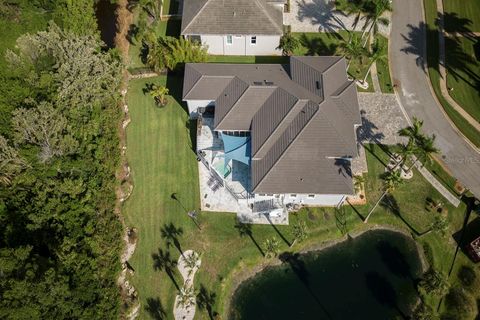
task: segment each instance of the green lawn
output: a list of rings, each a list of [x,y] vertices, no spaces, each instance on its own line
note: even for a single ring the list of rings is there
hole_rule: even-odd
[[[458,104],[462,106],[470,115],[480,122],[480,62],[476,56],[474,46],[478,46],[480,42],[480,38],[456,37],[447,38],[445,43],[446,47],[446,61],[448,73],[447,78],[447,86],[454,89],[450,91],[451,97],[456,100]]]
[[[137,227],[139,238],[137,249],[130,262],[135,271],[132,281],[138,291],[143,306],[141,318],[148,318],[154,308],[158,309],[157,298],[168,319],[173,318],[172,311],[174,298],[176,291],[175,286],[165,272],[154,270],[152,256],[159,248],[169,252],[175,261],[179,256],[179,251],[174,247],[167,248],[160,231],[163,225],[172,223],[184,231],[179,238],[182,250],[192,249],[203,253],[202,266],[195,279],[196,289],[203,285],[217,296],[212,310],[224,315],[233,284],[239,273],[265,262],[254,243],[247,237],[240,237],[234,226],[236,215],[229,213],[214,213],[202,212],[199,217],[200,231],[187,216],[185,210],[198,209],[199,203],[198,170],[196,157],[192,149],[191,128],[186,111],[179,102],[182,78],[173,76],[163,76],[150,79],[132,80],[129,85],[128,103],[132,121],[127,129],[128,157],[135,189],[125,205],[124,214],[128,225]],[[371,146],[367,152],[369,169],[366,194],[370,204],[354,209],[346,207],[342,215],[329,208],[314,208],[290,215],[290,226],[279,226],[278,231],[291,242],[291,225],[299,220],[306,221],[310,232],[308,240],[296,247],[307,247],[342,236],[342,231],[357,231],[375,224],[385,224],[409,231],[407,224],[420,233],[429,229],[434,214],[424,210],[426,197],[441,199],[440,195],[416,172],[414,178],[392,194],[398,206],[380,205],[372,216],[369,224],[363,224],[358,215],[366,216],[369,209],[381,194],[381,182],[378,177],[384,170],[383,164],[388,156],[378,146]],[[454,250],[453,244],[433,233],[420,239],[433,247],[435,258],[440,268],[450,260]],[[142,89],[150,82],[166,84],[170,89],[169,105],[164,108],[155,107],[152,97],[143,94]],[[261,246],[265,239],[274,236],[280,238],[271,226],[252,226],[254,238]],[[449,218],[455,231],[461,223],[464,207],[456,209],[447,206]],[[208,319],[208,314],[203,310],[198,310],[198,319]],[[288,245],[282,242],[282,250],[288,250]],[[176,281],[180,283],[180,275],[175,272]],[[178,202],[170,197],[175,192]]]
[[[428,70],[431,83],[438,100],[439,100],[447,114],[457,127],[472,143],[478,147],[480,147],[480,133],[473,127],[457,112],[453,108],[446,100],[441,93],[439,81],[440,81],[440,74],[438,70],[439,58],[439,52],[438,33],[436,25],[437,12],[436,7],[436,0],[424,0],[424,5],[426,17],[427,29],[427,56]]]
[[[445,23],[446,31],[464,31],[465,28],[471,31],[476,32],[480,32],[480,1],[476,0],[443,0],[445,16]]]
[[[388,58],[379,60],[376,62],[377,68],[377,75],[379,80],[381,91],[384,93],[394,93],[389,69],[388,56],[388,39],[381,35],[377,35],[378,41],[385,45],[385,50],[384,54]]]

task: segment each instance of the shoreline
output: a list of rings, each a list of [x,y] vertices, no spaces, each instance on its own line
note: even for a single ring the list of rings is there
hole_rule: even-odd
[[[411,234],[404,230],[393,227],[389,225],[373,225],[365,229],[356,230],[341,237],[336,239],[326,240],[321,243],[310,245],[297,252],[302,255],[314,253],[319,253],[324,250],[349,240],[350,239],[355,239],[368,232],[377,231],[389,231],[398,233],[414,241],[420,261],[422,269],[422,274],[428,270],[428,264],[423,249],[419,244],[412,236]],[[230,313],[230,306],[235,293],[242,284],[268,268],[282,265],[284,262],[277,258],[258,264],[250,268],[244,269],[238,273],[233,275],[232,280],[232,285],[226,296],[227,298],[223,313],[223,315],[227,320]]]

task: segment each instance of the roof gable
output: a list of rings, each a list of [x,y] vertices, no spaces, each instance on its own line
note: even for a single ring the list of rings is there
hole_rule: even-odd
[[[283,32],[283,15],[281,7],[277,7],[267,0],[184,0],[181,33],[185,35],[192,34],[219,34],[223,35],[228,34],[238,34],[249,35],[253,34],[262,35],[281,35]]]

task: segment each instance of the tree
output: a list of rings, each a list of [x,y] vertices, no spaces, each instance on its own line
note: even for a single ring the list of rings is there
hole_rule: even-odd
[[[364,48],[363,48],[361,44],[361,40],[359,36],[355,34],[353,34],[350,41],[345,41],[341,43],[340,44],[338,48],[340,54],[344,55],[347,60],[348,58],[347,70],[347,72],[350,66],[353,61],[360,60],[365,56],[366,52]]]
[[[336,9],[341,11],[345,13],[346,15],[350,16],[354,16],[354,22],[352,26],[353,29],[355,29],[362,17],[366,12],[367,8],[366,7],[366,0],[336,0],[335,3]]]
[[[265,257],[268,258],[273,257],[277,257],[279,253],[279,248],[280,244],[276,237],[273,237],[269,239],[266,239],[264,243],[265,251]]]
[[[64,0],[56,0],[53,14],[54,20],[64,30],[80,35],[93,35],[98,34],[97,22],[94,9],[95,4],[94,0],[84,0],[80,1]]]
[[[369,57],[370,59],[370,63],[367,71],[363,80],[364,84],[367,80],[369,74],[370,74],[373,64],[377,62],[377,61],[384,60],[387,58],[386,51],[386,44],[376,40],[373,46],[372,47],[372,52]]]
[[[168,101],[167,96],[169,92],[169,89],[164,86],[154,85],[153,84],[152,88],[149,93],[153,97],[155,101],[158,106],[163,107],[167,105]]]
[[[436,215],[431,225],[431,230],[437,232],[443,236],[445,236],[448,230],[449,226],[449,224],[446,217],[442,215]]]
[[[24,159],[19,155],[17,150],[8,144],[7,139],[0,134],[0,185],[7,185],[11,184],[12,179],[23,169],[27,167],[28,165]]]
[[[41,147],[39,158],[41,162],[45,162],[56,156],[61,156],[75,153],[78,147],[78,143],[72,135],[67,119],[58,112],[50,103],[43,102],[36,107],[28,109],[20,108],[14,111],[12,122],[14,130],[15,141],[20,144],[27,143]]]
[[[286,56],[291,56],[295,50],[299,48],[300,44],[300,40],[293,36],[291,32],[286,32],[280,39],[279,46],[276,48],[282,50],[282,54]]]
[[[374,206],[370,211],[364,221],[364,223],[367,223],[369,218],[375,209],[385,196],[386,195],[394,191],[397,186],[401,184],[404,180],[402,179],[400,170],[397,170],[393,171],[389,171],[385,174],[383,178],[384,180],[384,191],[379,199]]]
[[[356,193],[360,192],[362,186],[365,182],[366,181],[364,176],[362,175],[355,175],[353,178],[354,182],[354,186],[355,190]]]
[[[177,307],[180,307],[188,309],[191,306],[195,305],[196,297],[195,292],[193,286],[192,286],[187,283],[185,283],[185,284],[179,291],[177,298]]]
[[[184,263],[188,270],[188,275],[190,276],[193,272],[194,269],[198,267],[199,261],[200,259],[200,255],[192,251],[192,252],[184,257]]]
[[[449,288],[449,284],[448,279],[446,275],[433,269],[429,269],[423,276],[423,277],[419,283],[419,287],[424,293],[428,294],[432,294],[438,297],[442,297],[448,292]]]
[[[308,236],[308,230],[306,225],[305,222],[301,221],[301,222],[294,223],[292,232],[294,237],[294,240],[290,246],[291,247],[295,246],[294,245],[297,241],[300,242],[304,241]]]
[[[438,315],[434,309],[429,305],[422,300],[418,304],[414,311],[412,315],[412,318],[416,320],[429,320],[438,319]]]
[[[365,11],[365,20],[364,31],[362,35],[362,39],[365,38],[365,43],[364,41],[363,47],[365,47],[367,43],[369,38],[373,35],[377,34],[378,30],[380,26],[389,26],[389,20],[382,16],[387,12],[391,12],[392,10],[391,0],[367,0],[364,5]]]
[[[147,64],[155,70],[157,71],[165,69],[173,70],[184,65],[186,63],[190,63],[205,62],[207,58],[207,48],[198,42],[186,40],[183,36],[179,39],[167,36],[162,36],[156,39],[146,38],[144,41],[148,48],[147,60]]]

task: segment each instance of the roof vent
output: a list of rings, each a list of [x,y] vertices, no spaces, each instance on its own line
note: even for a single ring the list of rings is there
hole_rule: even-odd
[[[260,86],[264,83],[260,81],[254,81],[254,83],[253,81],[254,85],[259,85]]]
[[[265,85],[272,85],[275,83],[270,81],[265,80],[264,81]]]

